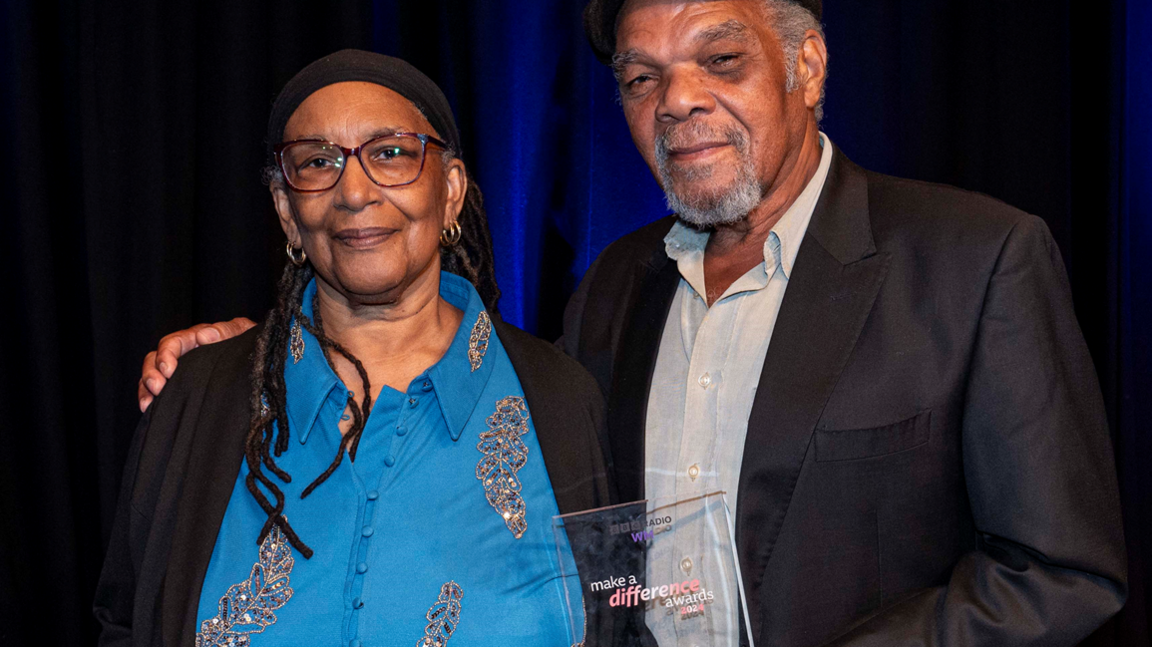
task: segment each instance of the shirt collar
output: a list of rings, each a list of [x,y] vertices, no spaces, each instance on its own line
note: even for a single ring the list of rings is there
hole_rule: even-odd
[[[790,278],[798,251],[826,181],[833,156],[831,143],[827,136],[820,132],[820,142],[822,150],[820,162],[816,172],[801,193],[772,229],[764,244],[763,252],[766,267],[775,267],[778,263],[786,278]],[[677,262],[685,279],[700,293],[703,285],[702,264],[695,256],[702,257],[711,233],[695,229],[677,220],[664,239],[667,257]]]
[[[471,283],[464,278],[445,272],[441,272],[440,295],[450,304],[463,311],[463,319],[449,348],[442,358],[427,371],[437,396],[446,425],[453,440],[459,440],[478,403],[492,373],[495,364],[499,342],[492,329],[492,324],[480,297]],[[482,315],[487,322],[487,350],[478,367],[473,371],[469,353],[472,345],[471,340],[474,330],[480,338],[485,327],[480,320]]]
[[[476,370],[472,371],[469,356],[470,338],[485,308],[475,288],[465,278],[441,271],[439,295],[465,314],[449,348],[442,358],[422,375],[413,380],[409,390],[418,389],[425,379],[431,382],[452,440],[459,440],[492,373],[495,355],[493,351],[499,344],[489,325],[489,352]],[[285,383],[288,394],[287,412],[301,444],[306,443],[324,403],[336,390],[340,402],[347,401],[348,391],[329,364],[317,340],[306,330],[302,330],[305,348],[300,362],[293,362],[290,354],[285,366]],[[316,291],[314,279],[306,288],[303,295],[302,312],[312,320],[312,301]]]
[[[293,361],[290,351],[287,356],[284,372],[285,386],[287,393],[287,414],[301,444],[306,443],[318,416],[325,402],[335,391],[339,392],[340,400],[346,402],[348,391],[330,366],[317,339],[309,332],[301,327],[304,344],[304,353],[299,362]],[[302,297],[301,311],[310,321],[314,321],[312,304],[317,288],[314,278],[306,287]]]

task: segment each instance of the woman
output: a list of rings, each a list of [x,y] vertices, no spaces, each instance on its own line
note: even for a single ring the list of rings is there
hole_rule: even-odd
[[[493,277],[491,244],[479,192],[459,158],[459,136],[446,98],[428,78],[401,60],[347,49],[311,64],[289,82],[274,104],[268,135],[275,163],[269,177],[273,201],[288,242],[286,265],[274,308],[260,328],[189,354],[141,421],[126,468],[118,515],[94,608],[103,628],[101,645],[448,645],[567,645],[582,639],[568,627],[560,562],[550,523],[551,516],[607,503],[606,468],[597,447],[601,394],[588,374],[552,347],[502,322],[493,310],[499,293]]]

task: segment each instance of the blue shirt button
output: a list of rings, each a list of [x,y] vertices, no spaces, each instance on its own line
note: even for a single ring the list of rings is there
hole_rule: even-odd
[[[385,457],[384,462],[387,467],[391,467],[395,464],[396,460],[394,456],[389,455]]]
[[[426,392],[431,391],[433,387],[432,388],[432,384],[430,380],[425,380],[422,385],[422,390]]]
[[[357,573],[362,574],[366,573],[368,569],[368,564],[365,562],[360,562],[356,567]]]
[[[402,426],[397,427],[396,434],[398,436],[405,436],[408,432],[408,430],[406,426],[400,425]]]
[[[411,408],[415,408],[418,404],[419,400],[418,398],[412,397],[413,398],[409,398],[408,402]]]
[[[364,607],[364,601],[358,597],[353,599],[352,603],[353,609],[360,609]]]
[[[362,536],[367,538],[372,536],[374,534],[374,530],[372,526],[364,526],[362,529]]]
[[[372,490],[367,492],[366,496],[368,500],[374,500],[378,499],[379,495],[378,491]]]

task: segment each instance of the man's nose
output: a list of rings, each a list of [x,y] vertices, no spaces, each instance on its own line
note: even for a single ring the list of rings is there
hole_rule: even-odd
[[[664,123],[683,121],[712,112],[715,108],[715,99],[709,91],[705,80],[692,70],[672,70],[666,76],[656,114],[658,120]]]

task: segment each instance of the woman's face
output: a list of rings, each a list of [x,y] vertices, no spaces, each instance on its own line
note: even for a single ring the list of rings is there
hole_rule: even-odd
[[[347,158],[341,180],[331,189],[315,193],[295,192],[281,182],[272,184],[273,199],[284,231],[294,246],[302,247],[320,279],[354,305],[395,304],[412,285],[433,285],[439,278],[439,238],[441,231],[458,218],[467,188],[463,164],[456,158],[444,164],[441,149],[429,144],[422,172],[414,183],[385,189],[368,178],[356,157]],[[440,137],[410,101],[390,89],[368,82],[342,82],[324,87],[309,96],[293,113],[284,130],[283,140],[322,139],[352,149],[375,137],[392,132],[423,133]]]

